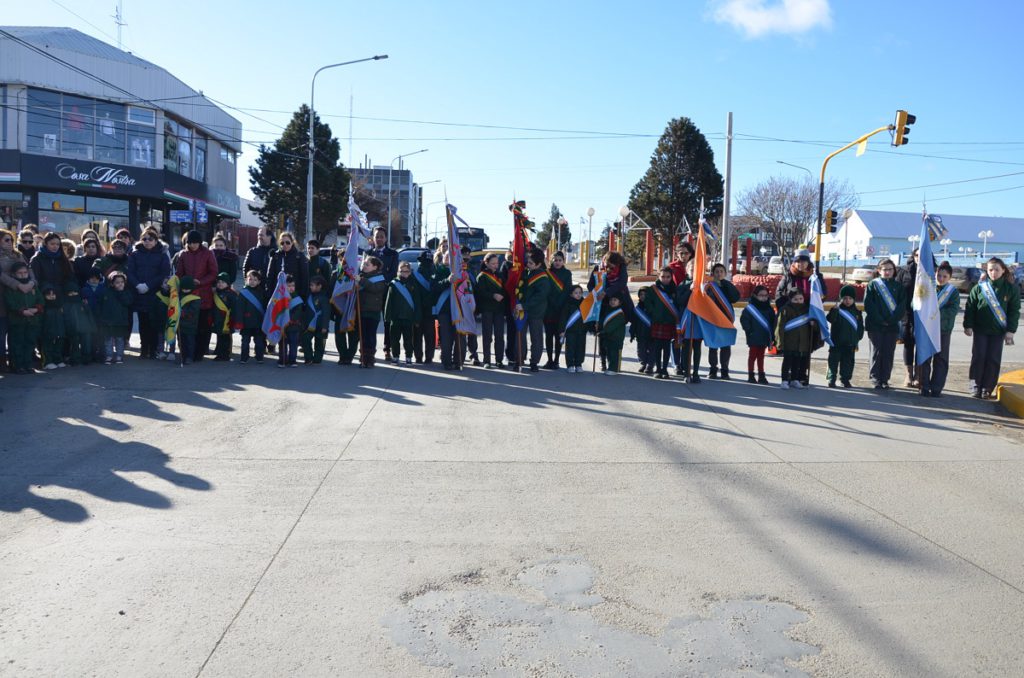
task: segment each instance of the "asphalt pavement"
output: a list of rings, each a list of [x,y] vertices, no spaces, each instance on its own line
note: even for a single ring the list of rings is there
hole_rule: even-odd
[[[285,370],[266,365],[208,362],[187,367],[129,359],[126,365],[66,369],[32,377],[0,377],[0,676],[650,676],[655,675],[1018,676],[1024,673],[1024,563],[1019,540],[1024,523],[1024,428],[993,403],[969,399],[958,381],[943,399],[922,399],[902,390],[827,390],[817,369],[807,391],[707,380],[699,386],[640,377],[627,343],[625,374],[510,373],[471,368],[453,374],[434,367],[356,369],[332,363]],[[777,379],[781,360],[772,358],[768,370]],[[1006,361],[1024,362],[1014,346]]]

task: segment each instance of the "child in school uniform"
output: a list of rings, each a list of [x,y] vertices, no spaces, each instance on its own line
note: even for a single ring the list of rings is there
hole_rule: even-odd
[[[544,328],[545,348],[548,360],[543,367],[547,369],[558,369],[562,350],[562,346],[559,334],[559,323],[563,309],[571,292],[572,284],[572,273],[565,266],[565,253],[559,250],[552,256],[548,274],[551,281],[551,291],[544,319]]]
[[[630,342],[636,341],[637,347],[637,359],[640,364],[639,373],[654,375],[654,355],[651,342],[651,328],[652,322],[648,310],[648,288],[641,288],[638,292],[638,302],[634,308],[634,316],[630,323]]]
[[[403,344],[405,348],[405,365],[411,365],[413,358],[413,338],[415,321],[421,314],[422,299],[417,281],[412,277],[412,265],[408,262],[400,262],[398,270],[398,277],[392,280],[389,285],[384,308],[384,320],[388,324],[391,343],[392,362],[396,365],[400,365],[400,355]],[[489,357],[489,347],[485,347],[485,354]]]
[[[675,338],[679,318],[679,314],[674,301],[676,290],[671,268],[665,267],[659,272],[659,278],[652,287],[647,288],[645,308],[651,320],[650,337],[650,351],[652,355],[655,369],[655,379],[669,379],[668,368],[672,342]]]
[[[322,275],[312,275],[309,286],[310,291],[306,301],[306,314],[308,316],[301,340],[304,364],[321,364],[325,350],[331,311],[327,290],[325,290],[326,280]]]
[[[840,302],[829,311],[826,318],[830,326],[830,334],[834,344],[829,348],[828,359],[827,383],[829,388],[835,388],[837,377],[845,388],[851,388],[855,361],[855,354],[864,333],[863,317],[855,302],[856,289],[852,286],[846,285],[840,289]]]
[[[952,275],[952,266],[944,260],[936,269],[936,293],[940,316],[940,351],[924,362],[921,366],[920,388],[922,396],[940,397],[944,389],[948,373],[951,335],[959,312],[960,302],[960,293],[950,282]]]
[[[88,365],[93,359],[93,338],[96,332],[96,324],[91,312],[87,309],[85,301],[77,288],[69,287],[64,299],[64,314],[69,360],[70,365]]]
[[[179,282],[179,305],[180,309],[177,332],[177,338],[178,350],[182,366],[192,364],[199,325],[201,298],[193,293],[196,288],[196,280],[191,276],[182,276]]]
[[[38,286],[33,286],[31,292],[23,292],[16,287],[10,288],[5,286],[2,291],[7,308],[9,356],[9,367],[14,374],[29,374],[33,372],[34,350],[41,330],[44,300]],[[9,273],[17,283],[24,284],[31,281],[31,274],[28,264],[22,261],[17,261],[9,268]]]
[[[568,373],[578,373],[583,371],[582,367],[585,355],[586,331],[583,320],[579,313],[580,305],[584,297],[583,287],[579,285],[574,285],[563,309],[560,321],[560,337],[564,344],[567,369]]]
[[[213,326],[213,330],[216,336],[215,353],[215,361],[231,361],[232,338],[237,319],[239,295],[232,289],[230,275],[228,271],[218,274],[214,291]]]
[[[124,360],[125,337],[129,334],[132,325],[133,295],[126,287],[127,275],[116,269],[109,275],[101,297],[99,315],[100,323],[105,339],[105,364],[122,364]]]
[[[804,378],[803,371],[806,358],[810,355],[813,349],[813,322],[809,315],[805,296],[801,290],[795,290],[790,294],[789,301],[780,309],[776,334],[776,344],[783,357],[781,387],[786,388],[802,389]]]
[[[59,297],[56,289],[52,285],[46,284],[42,289],[44,304],[40,343],[43,366],[45,370],[53,370],[67,366],[63,358],[63,349],[66,336],[63,302]]]
[[[491,253],[485,257],[483,270],[478,274],[474,288],[477,307],[481,317],[484,364],[485,369],[504,369],[503,359],[505,352],[505,318],[507,310],[507,295],[499,268],[499,257],[497,253]],[[494,362],[492,364],[492,346]]]
[[[261,365],[264,361],[266,342],[266,337],[262,329],[262,325],[266,310],[267,301],[264,287],[262,274],[256,270],[251,270],[246,273],[245,280],[245,286],[239,294],[238,316],[241,335],[240,364],[246,364],[250,356],[250,343],[255,351],[255,362]]]
[[[907,302],[905,288],[895,280],[896,265],[889,259],[883,259],[877,266],[877,277],[868,284],[864,299],[865,327],[871,344],[870,365],[870,378],[875,389],[888,389],[892,371],[895,351],[900,332],[899,324],[905,315]]]
[[[360,367],[367,368],[374,368],[377,340],[377,328],[380,323],[384,300],[388,284],[381,272],[382,266],[381,260],[373,256],[369,256],[364,259],[358,285],[359,293],[359,311],[361,327],[361,335],[362,346]]]
[[[730,379],[729,365],[731,357],[731,346],[726,346],[719,349],[710,348],[708,352],[709,364],[708,378],[713,379],[720,378],[726,381]],[[730,281],[726,280],[727,271],[725,265],[716,262],[712,268],[712,280],[711,285],[721,292],[727,303],[731,306],[740,300],[740,294],[738,290]],[[709,289],[708,294],[714,293]]]
[[[768,288],[762,285],[758,285],[753,290],[751,298],[740,318],[741,326],[744,331],[748,348],[748,383],[768,384],[764,364],[766,350],[774,344],[775,332],[777,317],[771,302]]]
[[[297,368],[297,355],[300,336],[306,325],[305,301],[298,292],[294,276],[288,275],[286,279],[287,290],[290,297],[289,314],[289,320],[282,329],[281,337],[278,349],[278,368]]]
[[[87,358],[91,361],[103,361],[105,357],[103,339],[98,318],[100,302],[105,285],[98,270],[90,268],[85,285],[79,290],[85,312],[89,317],[91,321],[90,325],[93,331],[89,341],[91,349],[91,355]]]
[[[703,341],[702,339],[689,339],[684,337],[682,332],[677,331],[677,340],[679,361],[676,367],[676,374],[681,376],[690,384],[701,384],[699,373]],[[674,302],[681,318],[686,312],[691,294],[692,276],[691,279],[677,286]],[[688,266],[688,270],[692,270],[692,259]]]
[[[625,339],[626,319],[619,297],[606,297],[609,307],[609,312],[600,320],[599,335],[607,362],[605,375],[614,375],[620,373],[622,347]]]
[[[991,399],[999,378],[1003,346],[1014,344],[1014,335],[1018,328],[1021,300],[1020,290],[1014,279],[1013,274],[1001,259],[994,257],[986,262],[987,279],[978,283],[971,291],[966,304],[963,325],[965,334],[972,338],[972,354],[970,368],[970,377],[974,382],[972,397]]]

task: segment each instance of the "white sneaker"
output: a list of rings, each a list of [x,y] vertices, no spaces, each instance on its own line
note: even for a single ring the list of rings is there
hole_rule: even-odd
[[[175,356],[174,352],[170,352],[166,353],[165,358],[168,361],[173,361],[175,360]]]
[[[162,351],[160,351],[155,354],[156,359],[159,360],[164,360],[166,357],[166,353]]]
[[[66,363],[62,362],[60,363],[58,363],[57,367],[60,368],[64,368],[68,366]]]
[[[606,374],[604,375],[611,376],[618,374],[612,370],[607,370],[603,373]]]
[[[790,382],[790,386],[794,389],[802,390],[804,388],[803,384],[799,381],[798,380],[794,380]]]
[[[790,383],[785,381],[784,381],[780,383],[780,388],[785,389],[789,389],[790,387]]]
[[[49,363],[44,366],[45,371],[46,370],[55,370],[57,369],[57,365],[53,363]]]

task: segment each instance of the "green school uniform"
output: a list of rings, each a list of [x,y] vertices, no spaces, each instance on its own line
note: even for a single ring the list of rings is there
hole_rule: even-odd
[[[7,309],[8,331],[8,340],[10,351],[10,367],[14,370],[31,370],[34,349],[37,342],[42,324],[43,298],[37,286],[34,286],[31,292],[26,293],[16,289],[6,288],[3,292]],[[31,316],[25,316],[22,312],[35,307],[38,312]]]
[[[599,334],[606,356],[608,369],[615,372],[621,371],[621,353],[626,331],[626,317],[621,307],[611,310],[607,313],[600,323]]]
[[[322,362],[325,350],[331,311],[329,298],[327,292],[323,289],[317,293],[310,293],[304,307],[306,316],[300,341],[302,348],[304,362],[318,364]]]
[[[941,299],[947,288],[950,290],[945,301],[940,307],[940,332],[944,335],[951,334],[955,328],[956,321],[960,308],[960,292],[954,287],[948,283],[947,284],[938,286],[936,290],[938,299]]]
[[[855,304],[848,307],[838,304],[829,311],[826,317],[830,326],[830,334],[834,344],[829,349],[827,378],[829,382],[835,382],[837,377],[845,381],[850,381],[853,376],[856,350],[864,334],[864,324],[862,314]],[[854,318],[854,323],[849,322],[848,317]],[[841,308],[847,315],[841,313]]]
[[[864,302],[865,321],[865,327],[868,332],[897,332],[899,328],[899,322],[905,317],[907,306],[906,291],[903,285],[893,279],[886,280],[878,278],[867,285]],[[891,310],[885,299],[885,294],[879,290],[879,285],[884,285],[895,303],[895,307]]]
[[[966,302],[963,328],[971,329],[976,333],[990,336],[1016,332],[1018,328],[1021,300],[1019,287],[1004,277],[998,280],[991,282],[996,298],[1006,320],[1005,327],[998,321],[983,293],[983,289],[981,284],[976,285],[971,291]]]
[[[526,273],[526,281],[522,289],[522,296],[520,301],[528,318],[544,318],[547,312],[552,285],[551,280],[546,270],[541,269]]]
[[[559,321],[559,332],[565,335],[565,342],[564,349],[566,357],[566,366],[571,367],[582,367],[585,355],[586,329],[582,318],[576,319],[571,326],[567,327],[568,320],[579,308],[582,301],[569,297],[562,309]]]
[[[63,301],[58,297],[52,300],[46,300],[44,295],[44,307],[41,331],[41,339],[40,343],[42,352],[43,364],[55,364],[63,362],[63,348],[66,335]]]
[[[813,344],[813,323],[809,322],[787,331],[786,325],[792,320],[808,313],[808,304],[796,304],[790,301],[780,310],[776,334],[776,344],[780,352],[791,355],[808,355],[812,352]]]

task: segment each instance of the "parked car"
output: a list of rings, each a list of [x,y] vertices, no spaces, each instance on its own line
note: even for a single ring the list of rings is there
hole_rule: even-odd
[[[1022,294],[1024,294],[1024,265],[1017,264],[1013,269],[1014,278],[1018,285],[1020,289]]]
[[[783,256],[773,256],[769,261],[767,267],[767,273],[770,275],[785,275],[785,262]]]
[[[428,256],[433,256],[433,251],[427,248],[417,247],[407,247],[398,251],[399,262],[408,262],[411,264],[413,271],[417,271],[420,264],[420,258],[424,253]]]
[[[958,267],[953,267],[951,282],[961,293],[969,293],[971,290],[979,281],[983,272],[982,269],[975,267]]]
[[[875,278],[875,268],[862,267],[860,268],[855,268],[851,273],[847,280],[851,282],[869,282]]]

